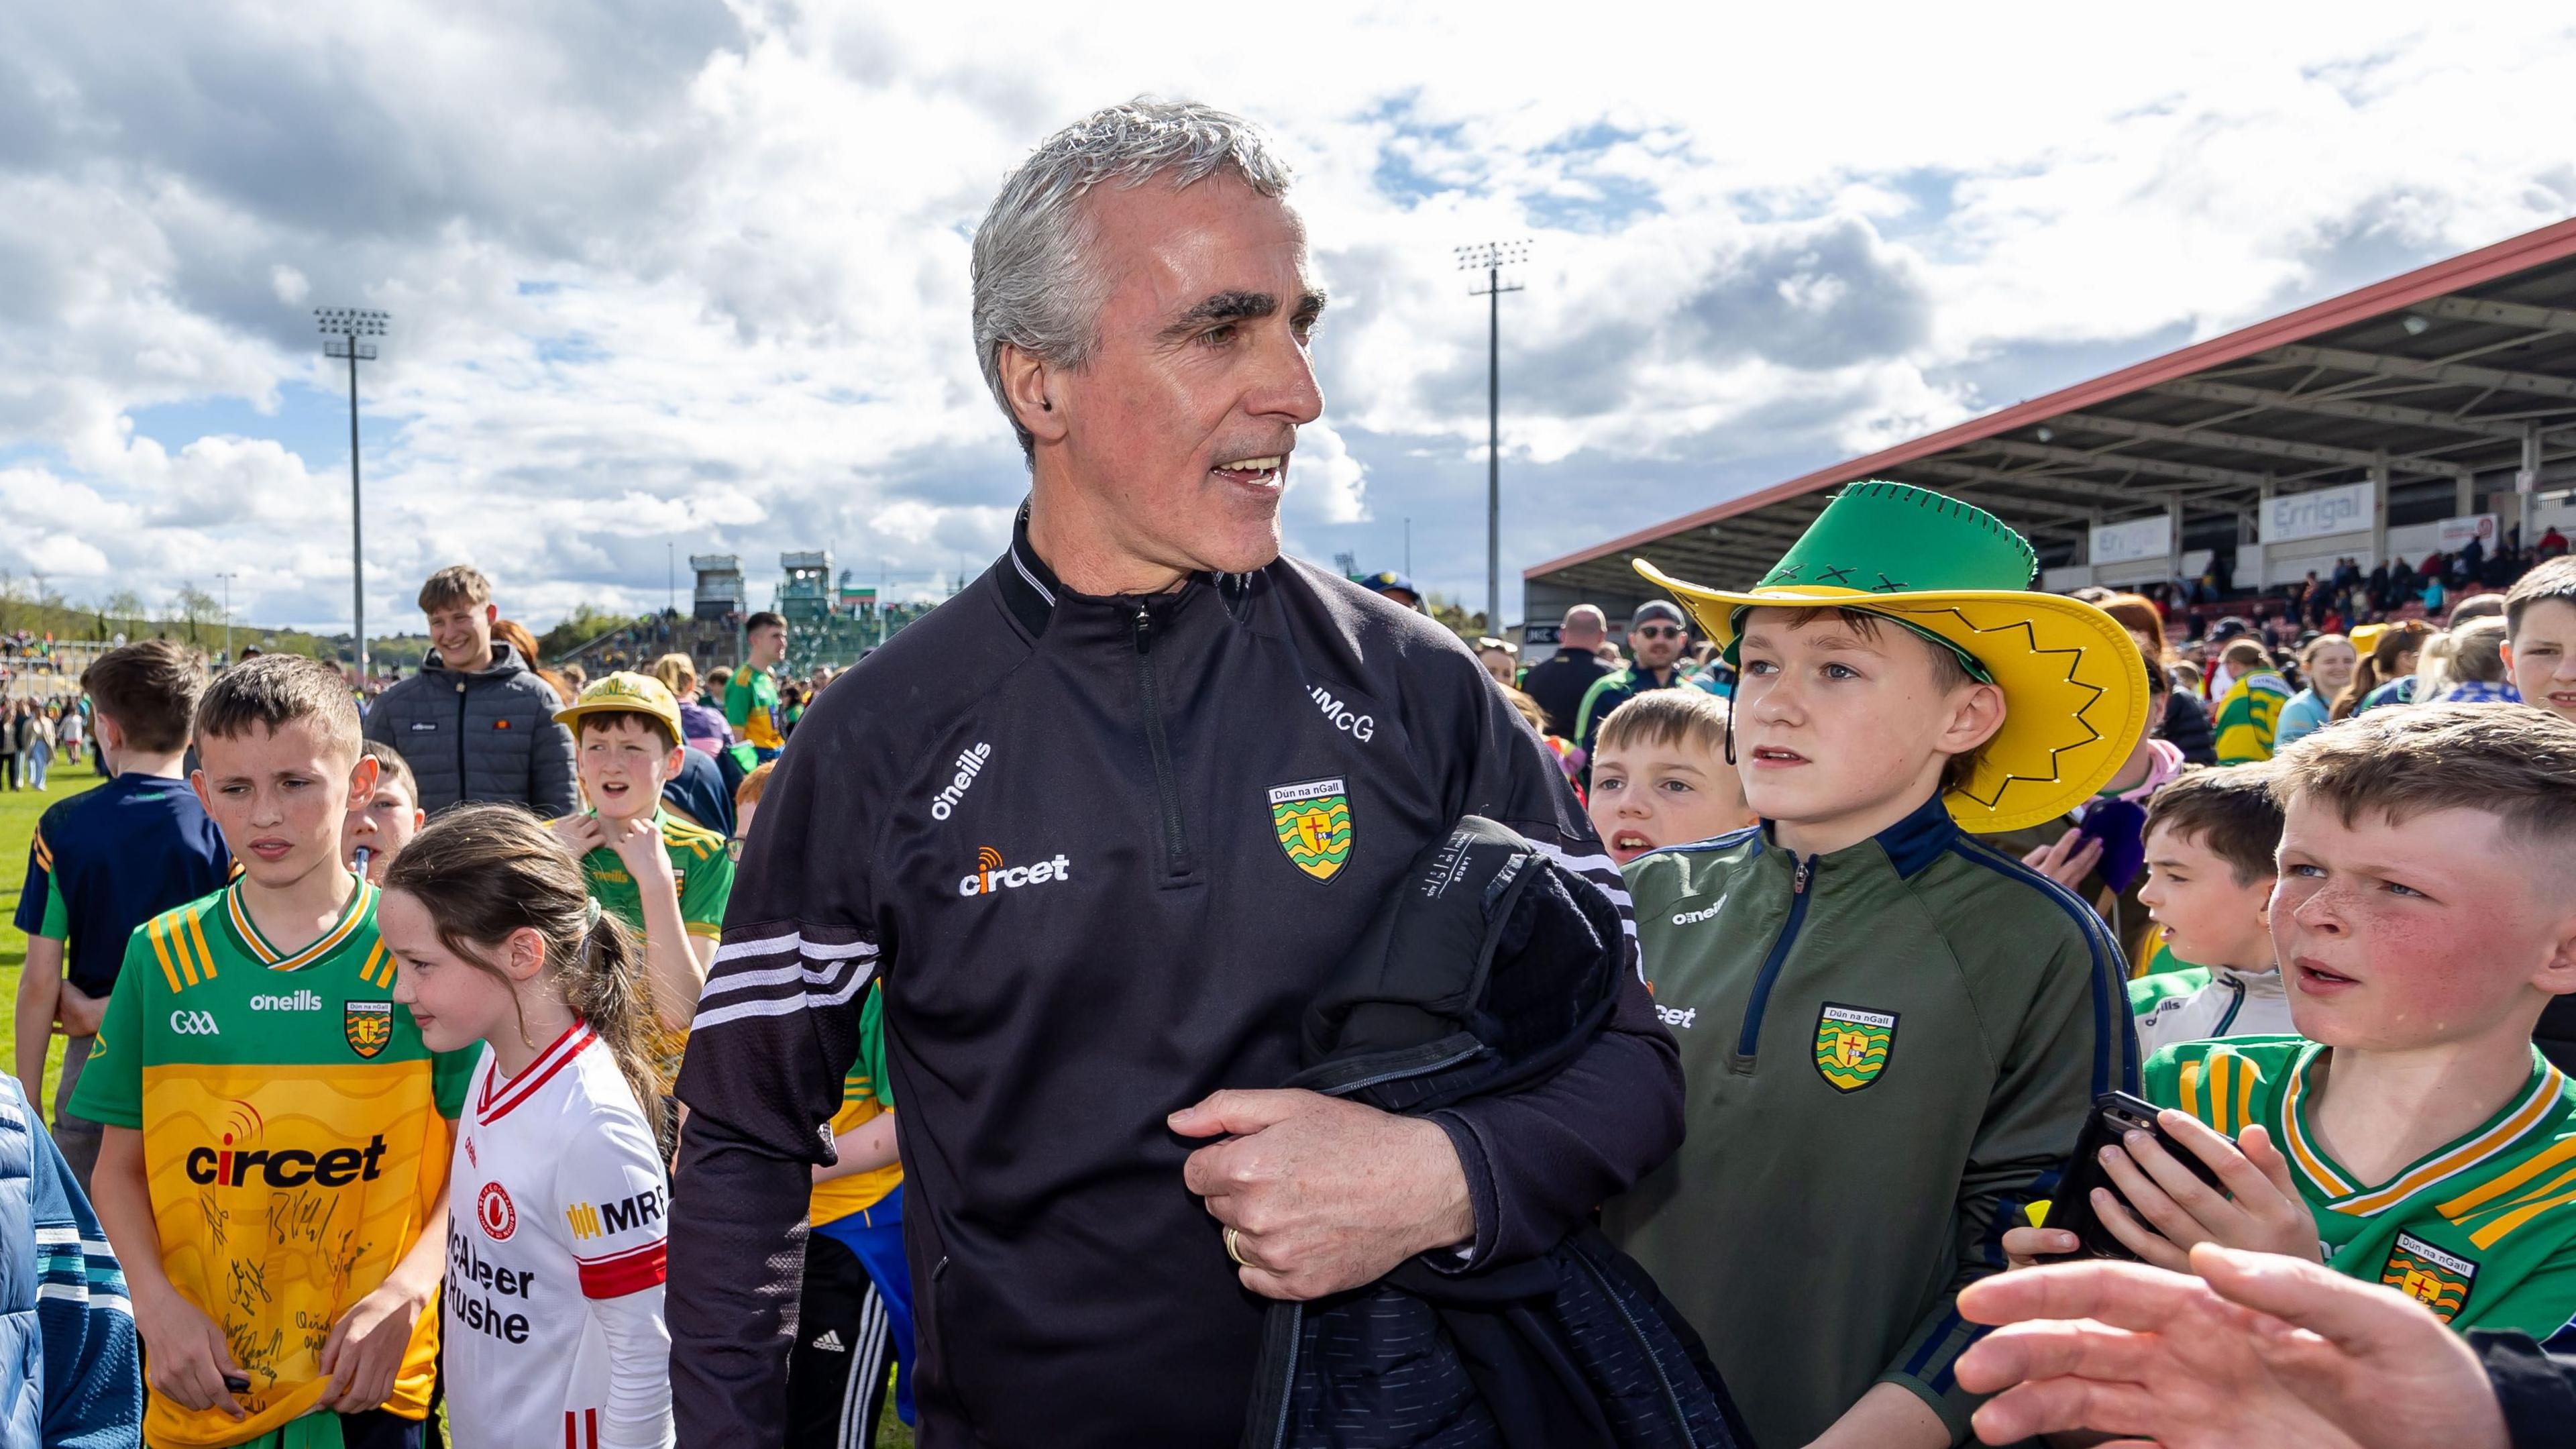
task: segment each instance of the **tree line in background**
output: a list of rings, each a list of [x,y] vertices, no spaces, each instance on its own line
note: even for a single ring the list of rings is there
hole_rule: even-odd
[[[22,633],[41,639],[107,642],[121,636],[129,641],[155,637],[185,640],[215,656],[225,648],[225,607],[219,596],[183,579],[157,605],[132,587],[117,588],[87,603],[72,601],[41,578],[0,570],[0,636]],[[327,661],[346,660],[351,636],[263,626],[235,620],[232,647],[301,654]],[[549,661],[605,634],[651,616],[621,613],[583,603],[537,637],[541,654]],[[370,661],[378,667],[418,668],[429,648],[425,635],[415,633],[370,637]]]

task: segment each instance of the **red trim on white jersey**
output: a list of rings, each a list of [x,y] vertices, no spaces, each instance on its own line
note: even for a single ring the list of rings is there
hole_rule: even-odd
[[[541,1052],[522,1074],[503,1084],[497,1067],[486,1076],[475,1107],[475,1119],[483,1124],[497,1121],[535,1094],[553,1076],[598,1038],[585,1022],[576,1022]]]
[[[586,1408],[580,1411],[577,1420],[575,1411],[566,1410],[564,1416],[564,1449],[598,1449],[597,1409]]]
[[[622,1297],[664,1283],[667,1263],[667,1240],[658,1240],[627,1252],[595,1260],[576,1260],[582,1291],[587,1298],[602,1299]]]

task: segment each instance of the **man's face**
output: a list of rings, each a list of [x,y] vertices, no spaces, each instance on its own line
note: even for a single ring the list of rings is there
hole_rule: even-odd
[[[2276,879],[2269,873],[2240,884],[2233,864],[2207,847],[2202,838],[2160,823],[2144,841],[2149,876],[2138,894],[2176,957],[2197,965],[2259,971],[2272,963],[2272,944],[2264,913]]]
[[[326,732],[309,720],[292,720],[273,731],[255,724],[237,736],[204,736],[199,742],[200,768],[191,780],[194,788],[247,877],[263,888],[282,889],[303,879],[316,869],[338,867],[343,818],[370,798],[379,768],[377,762],[335,745]]]
[[[773,664],[783,657],[785,650],[786,631],[782,625],[766,625],[747,634],[747,645],[750,655],[750,667],[759,668]]]
[[[469,666],[488,659],[491,653],[492,626],[497,618],[497,605],[452,601],[427,612],[428,630],[432,644],[444,662],[452,667]]]
[[[1631,650],[1639,667],[1656,670],[1669,669],[1681,652],[1687,635],[1682,625],[1662,617],[1652,617],[1632,623],[1628,634]]]
[[[2347,826],[2333,807],[2301,793],[2288,804],[2270,917],[2275,949],[2287,985],[2293,1020],[2301,1036],[2332,1046],[2396,1051],[2467,1039],[2500,1029],[2541,1004],[2535,978],[2556,959],[2569,925],[2565,902],[2544,899],[2534,875],[2546,867],[2503,838],[2498,817],[2469,807],[2428,812],[2397,823],[2372,810]]]
[[[1092,236],[1088,255],[1108,289],[1097,318],[1098,346],[1082,368],[1048,372],[1048,397],[1062,421],[1070,479],[1132,558],[1180,573],[1248,571],[1268,564],[1279,553],[1279,507],[1298,427],[1319,417],[1323,403],[1308,354],[1310,334],[1324,297],[1307,276],[1304,228],[1292,210],[1228,175],[1176,190],[1162,183],[1094,190],[1085,201]]]
[[[678,748],[666,744],[651,723],[631,715],[607,715],[581,720],[579,730],[578,777],[594,810],[604,819],[619,820],[649,815],[658,808],[662,785],[676,775],[682,764]]]
[[[2562,599],[2542,599],[2527,603],[2505,652],[2513,683],[2526,702],[2545,706],[2576,721],[2576,605]]]

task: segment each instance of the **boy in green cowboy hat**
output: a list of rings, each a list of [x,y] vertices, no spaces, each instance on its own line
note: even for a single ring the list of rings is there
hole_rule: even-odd
[[[2021,537],[1979,509],[1910,486],[1871,481],[1845,488],[1755,590],[1736,593],[1683,584],[1636,565],[1678,596],[1741,672],[1730,741],[1759,827],[1642,857],[1627,867],[1644,963],[1688,1078],[1687,1141],[1677,1156],[1608,1208],[1605,1223],[1703,1335],[1760,1444],[1942,1447],[1965,1436],[1973,1403],[1949,1370],[1975,1332],[1952,1308],[1957,1288],[2004,1263],[1995,1242],[2020,1205],[2047,1194],[2095,1094],[2136,1085],[2138,1068],[2116,944],[2082,901],[1973,837],[2052,819],[2090,797],[2120,767],[2147,723],[2135,641],[2091,604],[2028,591],[2036,559]]]

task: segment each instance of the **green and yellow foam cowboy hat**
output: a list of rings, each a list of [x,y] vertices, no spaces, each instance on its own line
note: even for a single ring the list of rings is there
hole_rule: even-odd
[[[1842,488],[1784,557],[1748,592],[1712,589],[1671,578],[1642,558],[1632,561],[1638,572],[1675,595],[1732,661],[1742,612],[1755,607],[1830,607],[1862,610],[1888,619],[1956,652],[1974,675],[2002,688],[2007,718],[1979,755],[1968,781],[1946,792],[1945,803],[1962,828],[1979,833],[2010,832],[2056,818],[2089,799],[2118,771],[2147,727],[2148,700],[2138,645],[2119,622],[2090,603],[2031,590],[2037,555],[2017,532],[1982,510],[1941,494],[1894,482],[1866,481]]]

